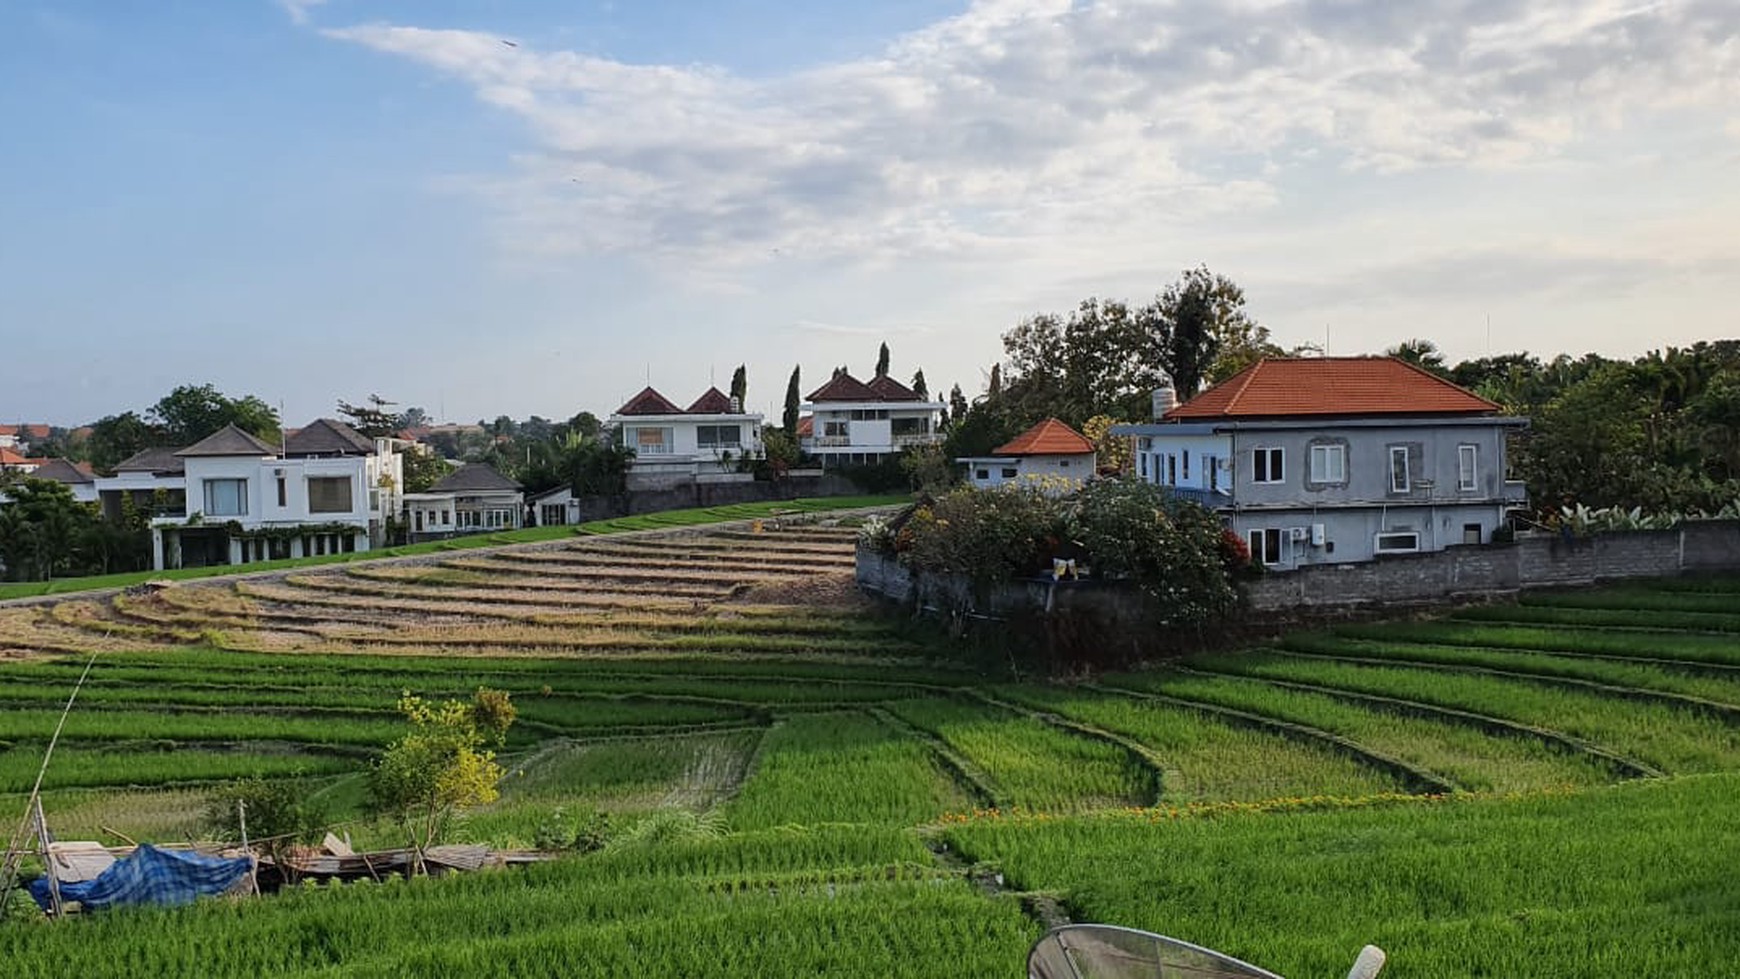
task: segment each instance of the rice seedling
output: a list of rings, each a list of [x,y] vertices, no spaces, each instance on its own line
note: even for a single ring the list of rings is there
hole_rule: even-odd
[[[1000,804],[1033,810],[1062,811],[1142,804],[1154,798],[1152,779],[1115,746],[1075,735],[1026,716],[980,704],[933,698],[892,702],[887,709],[902,720],[939,737],[989,778]]]
[[[1137,739],[1163,761],[1162,800],[1168,802],[1248,800],[1317,795],[1355,795],[1399,791],[1401,785],[1387,774],[1366,767],[1317,745],[1299,743],[1271,733],[1234,726],[1202,712],[1114,696],[1038,687],[998,687],[999,696]]]
[[[1740,648],[1731,637],[1698,635],[1671,631],[1608,631],[1588,629],[1494,625],[1454,621],[1414,623],[1389,623],[1341,626],[1334,632],[1351,638],[1576,653],[1740,665]]]
[[[1590,757],[1557,751],[1536,740],[1498,736],[1464,725],[1373,710],[1322,695],[1279,688],[1255,679],[1158,671],[1105,678],[1108,687],[1155,692],[1173,697],[1219,705],[1308,726],[1342,736],[1375,751],[1448,778],[1462,789],[1476,791],[1520,791],[1604,783],[1612,778],[1607,768]]]
[[[1721,771],[1740,767],[1740,729],[1688,710],[1489,676],[1463,676],[1442,672],[1347,664],[1305,658],[1255,655],[1194,661],[1217,671],[1308,684],[1418,702],[1496,716],[1582,738],[1670,773]]]
[[[790,716],[772,729],[763,742],[753,768],[738,795],[724,808],[730,824],[734,829],[755,829],[794,823],[854,822],[907,826],[928,822],[945,812],[970,808],[970,799],[943,770],[923,742],[903,735],[861,712]]]

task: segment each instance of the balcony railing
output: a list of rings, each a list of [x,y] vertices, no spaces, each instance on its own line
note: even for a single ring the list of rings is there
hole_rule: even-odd
[[[939,433],[913,433],[911,434],[896,434],[892,436],[893,444],[898,447],[920,446],[941,443],[943,436]]]

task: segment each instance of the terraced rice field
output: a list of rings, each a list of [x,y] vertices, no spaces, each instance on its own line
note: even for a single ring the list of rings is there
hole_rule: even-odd
[[[851,589],[852,528],[809,525],[583,539],[516,549],[460,551],[414,563],[360,564],[0,613],[0,813],[16,810],[67,691],[96,654],[47,784],[48,819],[64,838],[180,838],[191,831],[213,782],[245,774],[297,777],[359,843],[398,841],[360,812],[362,768],[398,728],[391,706],[401,691],[461,697],[481,685],[510,690],[519,709],[499,801],[468,816],[458,833],[514,847],[569,836],[602,813],[612,829],[605,849],[518,874],[372,886],[187,911],[119,914],[48,928],[0,927],[0,955],[12,974],[410,974],[1019,975],[1025,947],[1058,915],[1151,928],[1224,947],[1290,975],[1336,974],[1365,940],[1391,945],[1394,976],[1715,975],[1740,956],[1740,887],[1701,868],[1732,862],[1740,787],[1740,638],[1728,627],[1740,580],[1703,578],[1536,596],[1427,621],[1349,626],[1287,637],[1267,649],[1193,657],[1169,666],[1055,687],[971,670],[945,641],[872,613]]]

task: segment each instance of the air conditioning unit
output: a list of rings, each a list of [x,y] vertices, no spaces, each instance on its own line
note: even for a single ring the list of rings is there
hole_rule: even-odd
[[[1310,541],[1313,546],[1323,546],[1326,541],[1326,529],[1324,524],[1320,523],[1311,525],[1311,534]]]
[[[1294,527],[1289,529],[1289,536],[1292,541],[1298,542],[1307,540],[1307,528],[1303,527]]]
[[[285,469],[281,468],[275,468],[273,471],[273,476],[282,478],[281,477],[285,476]]]

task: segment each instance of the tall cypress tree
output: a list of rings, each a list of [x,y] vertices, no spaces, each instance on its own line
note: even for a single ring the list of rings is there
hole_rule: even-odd
[[[885,341],[880,346],[875,372],[876,377],[888,376],[890,364],[890,351]]]
[[[799,421],[799,407],[801,399],[799,392],[800,380],[800,366],[795,366],[790,376],[786,393],[782,420],[786,433],[796,440]]]

